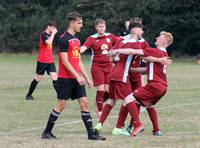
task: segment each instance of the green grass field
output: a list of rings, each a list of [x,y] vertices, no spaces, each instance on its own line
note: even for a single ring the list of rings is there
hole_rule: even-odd
[[[88,141],[87,138],[85,129],[80,116],[79,106],[76,101],[70,102],[65,109],[58,120],[54,130],[55,135],[58,137],[58,140],[42,140],[40,137],[48,118],[50,110],[54,107],[56,100],[56,95],[52,85],[51,79],[46,75],[33,94],[36,100],[32,101],[25,101],[25,95],[34,76],[36,63],[36,56],[23,54],[15,55],[2,54],[0,57],[0,148],[63,148],[75,148],[79,147],[84,148],[94,147],[99,148],[112,148],[125,148],[142,147],[191,148],[200,147],[200,65],[196,64],[196,61],[190,60],[180,60],[174,61],[174,64],[169,67],[168,72],[169,87],[167,95],[156,105],[159,116],[160,126],[163,136],[159,137],[155,137],[151,135],[152,126],[146,112],[141,114],[141,119],[146,128],[144,133],[139,136],[132,139],[128,137],[121,137],[112,136],[111,132],[115,125],[118,113],[120,102],[115,107],[111,114],[105,123],[102,133],[107,139],[106,141]],[[88,92],[88,96],[90,103],[90,108],[94,121],[94,126],[97,122],[94,105],[95,89],[90,89]],[[83,57],[85,66],[89,70],[89,57]]]

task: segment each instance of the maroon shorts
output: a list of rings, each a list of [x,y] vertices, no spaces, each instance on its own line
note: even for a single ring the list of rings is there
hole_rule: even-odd
[[[131,73],[130,74],[129,78],[131,85],[132,91],[133,91],[141,87],[142,87],[142,79],[141,74]]]
[[[124,100],[126,96],[127,97],[131,92],[132,94],[132,91],[130,83],[125,83],[118,81],[112,81],[111,79],[109,87],[109,97],[110,99],[114,99],[118,100],[119,99]]]
[[[97,86],[103,84],[109,84],[110,80],[111,69],[103,69],[92,67],[91,69],[91,73],[94,85],[95,86]]]
[[[141,87],[142,87],[142,83],[141,79],[134,80],[130,79],[131,86],[132,90],[133,91]]]
[[[141,87],[135,90],[134,92],[134,96],[138,102],[139,102],[144,106],[151,104],[153,105],[157,103],[161,98],[163,96],[164,96],[167,90],[167,86],[163,85],[164,84],[153,82],[151,82],[149,83],[143,87]]]

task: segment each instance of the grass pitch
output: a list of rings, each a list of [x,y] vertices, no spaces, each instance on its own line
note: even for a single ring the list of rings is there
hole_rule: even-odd
[[[76,101],[72,101],[68,104],[58,120],[53,131],[58,138],[58,140],[44,140],[40,138],[47,121],[50,111],[54,107],[56,100],[56,94],[53,88],[51,80],[49,76],[45,75],[44,79],[39,84],[33,95],[37,99],[33,101],[26,101],[25,96],[35,73],[36,61],[36,56],[23,54],[14,55],[2,54],[0,57],[0,126],[0,148],[69,148],[75,148],[79,147],[84,148],[88,148],[92,147],[99,148],[118,148],[127,147],[125,148],[142,147],[191,148],[200,147],[200,66],[194,60],[180,60],[174,61],[174,64],[169,67],[168,72],[169,89],[166,95],[156,106],[158,110],[160,126],[163,136],[159,137],[155,137],[151,135],[152,126],[150,121],[146,112],[141,114],[141,119],[145,127],[145,132],[139,136],[132,139],[128,137],[116,136],[112,136],[111,132],[116,123],[120,102],[115,107],[105,123],[102,133],[107,139],[106,141],[88,141],[87,138],[85,129],[80,117],[80,113],[79,106]],[[95,89],[91,89],[87,91],[90,104],[90,109],[95,125],[97,122],[94,105]],[[83,59],[85,67],[89,70],[89,57],[85,56]]]

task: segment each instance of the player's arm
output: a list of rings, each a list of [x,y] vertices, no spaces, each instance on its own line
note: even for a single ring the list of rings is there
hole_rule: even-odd
[[[141,49],[137,49],[137,50],[130,48],[125,48],[121,49],[114,49],[109,51],[108,54],[110,56],[114,56],[118,54],[133,55],[142,55],[140,56],[144,55],[143,50]]]
[[[57,29],[55,27],[52,31],[51,35],[49,36],[51,37],[41,37],[43,38],[43,42],[44,40],[46,44],[52,44],[53,42],[54,37],[57,32]],[[45,40],[45,38],[46,38],[46,39]]]
[[[92,46],[93,41],[91,37],[88,37],[84,43],[81,47],[80,49],[80,53],[83,53]]]
[[[137,73],[142,73],[146,74],[147,70],[147,67],[139,67],[135,68],[131,67],[130,70],[130,72]]]
[[[85,46],[81,46],[80,51],[80,53],[84,53],[88,48]]]
[[[149,62],[155,62],[160,63],[164,65],[171,65],[172,64],[172,60],[170,59],[168,58],[170,57],[161,57],[161,58],[150,56],[146,56],[148,57],[143,57],[143,59]]]
[[[88,75],[83,65],[81,58],[81,55],[80,58],[79,65],[81,73],[85,79],[87,83],[90,88],[93,87],[93,82],[90,80]]]

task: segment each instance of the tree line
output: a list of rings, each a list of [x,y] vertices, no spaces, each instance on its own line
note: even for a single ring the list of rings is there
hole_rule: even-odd
[[[200,53],[200,0],[117,0],[63,0],[0,0],[0,19],[1,23],[0,28],[0,52],[6,52],[13,53],[37,51],[38,46],[39,34],[44,28],[49,19],[55,19],[58,25],[58,31],[57,37],[65,31],[67,22],[66,16],[68,12],[75,11],[79,12],[82,16],[84,21],[84,26],[78,35],[83,43],[87,36],[95,33],[94,20],[99,17],[104,18],[107,22],[107,31],[112,33],[118,35],[123,26],[123,21],[132,17],[139,17],[143,18],[144,24],[144,32],[145,30],[144,38],[149,42],[151,46],[154,46],[155,37],[159,34],[160,31],[171,31],[174,37],[174,43],[169,48],[169,53],[177,56],[186,55],[196,55]]]

